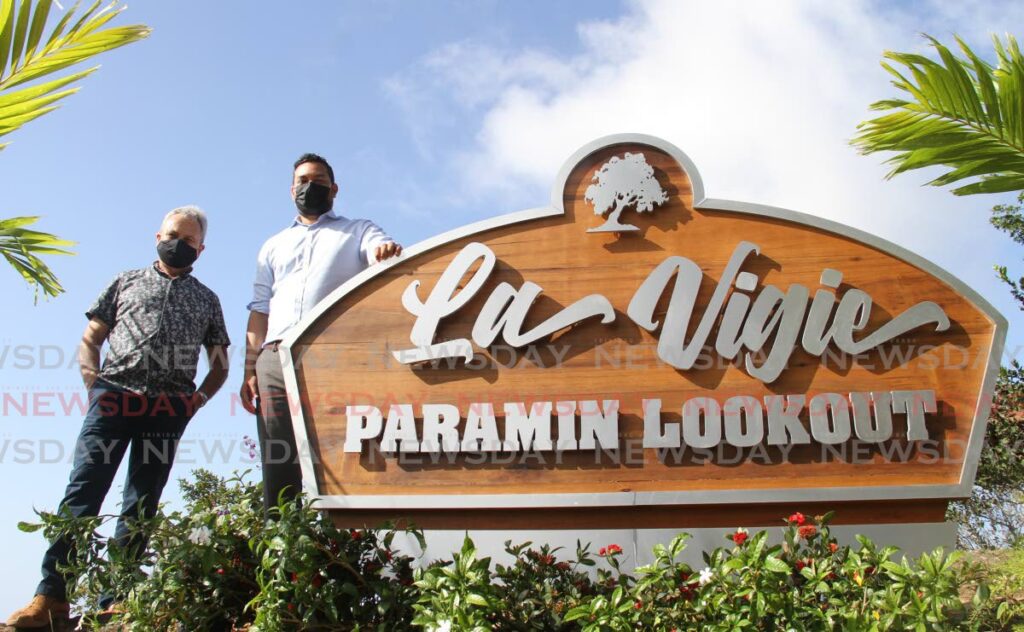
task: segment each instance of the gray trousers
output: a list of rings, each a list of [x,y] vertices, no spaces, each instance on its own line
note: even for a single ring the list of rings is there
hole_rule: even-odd
[[[275,344],[264,348],[259,355],[255,366],[259,393],[257,404],[257,420],[264,488],[264,505],[266,510],[277,506],[280,498],[291,499],[301,490],[302,482],[297,448],[279,354]]]

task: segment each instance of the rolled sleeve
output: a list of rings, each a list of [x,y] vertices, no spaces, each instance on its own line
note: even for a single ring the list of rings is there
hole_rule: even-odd
[[[212,315],[202,343],[205,346],[226,346],[230,345],[230,341],[223,315],[223,313],[219,299],[214,297],[212,304]]]
[[[269,248],[265,244],[257,258],[257,264],[255,278],[253,285],[253,297],[251,301],[247,306],[248,310],[266,314],[270,314],[270,301],[272,296],[273,280],[273,272],[269,260]]]
[[[384,232],[381,228],[372,222],[366,221],[366,225],[362,233],[360,244],[361,251],[365,262],[369,265],[376,263],[374,253],[377,247],[383,244],[394,241],[391,237]]]
[[[118,297],[121,281],[121,276],[119,275],[101,292],[99,296],[93,304],[85,313],[86,319],[90,319],[96,318],[104,322],[108,327],[113,328],[117,321],[117,309]]]

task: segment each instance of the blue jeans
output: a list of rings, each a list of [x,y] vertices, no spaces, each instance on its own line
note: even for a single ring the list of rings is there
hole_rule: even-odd
[[[130,447],[128,470],[124,487],[121,513],[116,526],[114,546],[128,547],[137,554],[145,548],[146,540],[130,536],[130,521],[141,516],[151,516],[156,512],[161,494],[169,476],[178,442],[194,412],[186,399],[179,395],[148,397],[129,392],[102,380],[97,380],[89,392],[89,408],[76,444],[74,462],[66,492],[58,510],[77,517],[97,516],[123,457]],[[67,564],[75,544],[67,538],[59,538],[51,544],[44,556],[42,566],[43,578],[35,593],[67,600],[66,578],[57,569],[58,565]],[[101,600],[101,606],[107,606],[116,596],[108,596]]]

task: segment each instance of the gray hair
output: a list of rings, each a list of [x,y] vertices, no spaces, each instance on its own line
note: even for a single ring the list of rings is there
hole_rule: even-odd
[[[194,205],[185,205],[171,210],[164,218],[162,225],[167,222],[170,218],[176,215],[182,215],[190,218],[196,221],[200,225],[201,241],[205,241],[207,230],[208,222],[206,214],[202,209]]]

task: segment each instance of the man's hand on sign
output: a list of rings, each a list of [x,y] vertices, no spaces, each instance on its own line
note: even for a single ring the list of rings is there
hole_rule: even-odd
[[[400,255],[402,251],[402,246],[394,242],[388,242],[378,246],[375,250],[375,261],[379,262]]]

